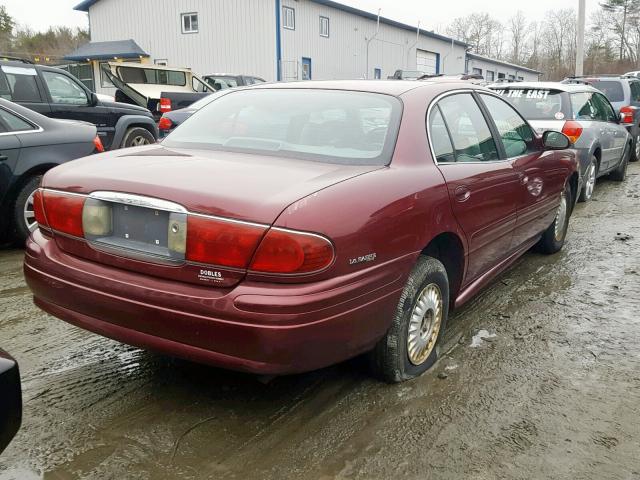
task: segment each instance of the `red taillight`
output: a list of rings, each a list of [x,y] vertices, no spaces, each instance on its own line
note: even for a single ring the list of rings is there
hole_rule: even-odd
[[[46,190],[42,192],[42,198],[44,206],[44,212],[48,226],[54,230],[74,236],[79,237],[84,237],[83,225],[82,214],[85,198],[84,196],[66,194],[59,192],[55,192]]]
[[[101,153],[105,151],[104,147],[99,136],[97,135],[96,135],[93,141],[95,149],[96,152]]]
[[[296,274],[315,272],[326,268],[333,262],[334,256],[333,246],[330,241],[318,235],[271,228],[260,244],[250,267],[252,271],[267,273]]]
[[[33,200],[33,204],[35,219],[38,224],[40,228],[48,228],[49,226],[44,213],[44,209],[42,195],[42,191],[39,189],[37,189],[34,194]]]
[[[169,98],[160,98],[159,107],[159,111],[165,113],[163,112],[168,112],[172,110],[171,101]]]
[[[563,127],[562,132],[570,139],[572,143],[576,143],[576,142],[580,137],[583,131],[582,126],[578,122],[572,121],[566,121]]]
[[[173,126],[173,122],[168,118],[164,116],[162,116],[159,121],[158,124],[159,130],[164,131],[169,131]]]
[[[197,216],[189,215],[187,223],[186,259],[189,261],[238,268],[246,268],[257,245],[268,227]]]
[[[633,124],[634,122],[634,116],[636,108],[637,107],[629,106],[625,106],[620,109],[621,120],[620,120],[622,124]]]

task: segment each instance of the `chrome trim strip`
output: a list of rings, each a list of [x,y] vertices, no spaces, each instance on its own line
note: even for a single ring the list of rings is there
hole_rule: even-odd
[[[88,195],[88,197],[96,199],[110,202],[136,206],[144,208],[149,208],[176,213],[188,213],[186,208],[176,203],[152,197],[118,192],[102,191],[95,191]]]

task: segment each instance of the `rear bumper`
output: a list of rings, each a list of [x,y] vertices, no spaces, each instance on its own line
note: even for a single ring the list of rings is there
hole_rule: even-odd
[[[54,316],[85,329],[128,344],[195,361],[225,368],[261,374],[286,374],[312,370],[345,360],[371,349],[389,327],[407,275],[415,259],[413,255],[348,276],[310,284],[274,284],[242,282],[233,289],[217,289],[156,278],[115,268],[74,257],[60,250],[54,242],[36,230],[27,242],[24,267],[25,278],[34,295],[35,304]]]

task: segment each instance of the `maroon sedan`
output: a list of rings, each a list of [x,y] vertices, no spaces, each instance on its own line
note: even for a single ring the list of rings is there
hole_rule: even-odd
[[[388,381],[399,381],[419,375],[434,364],[450,307],[461,305],[533,245],[550,254],[562,248],[579,181],[575,156],[565,135],[553,131],[540,138],[510,105],[486,89],[455,81],[436,80],[423,82],[351,81],[267,85],[230,91],[197,112],[160,144],[111,152],[62,165],[48,172],[35,198],[39,225],[27,243],[24,271],[38,307],[77,326],[126,343],[217,366],[262,374],[284,374],[317,369],[369,351],[375,371]]]

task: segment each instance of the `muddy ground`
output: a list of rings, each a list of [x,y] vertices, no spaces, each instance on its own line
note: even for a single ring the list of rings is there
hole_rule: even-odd
[[[213,369],[148,353],[93,335],[42,313],[33,306],[21,272],[21,251],[0,250],[0,345],[20,360],[25,404],[23,427],[0,461],[0,479],[200,479],[346,479],[350,478],[491,479],[640,479],[640,164],[631,164],[627,181],[623,185],[604,180],[597,186],[594,202],[576,207],[564,252],[551,257],[530,253],[461,311],[452,316],[443,359],[425,377],[399,385],[384,385],[370,378],[361,362],[352,361],[317,372],[260,383],[255,377]],[[616,233],[631,234],[631,240],[616,239]]]

